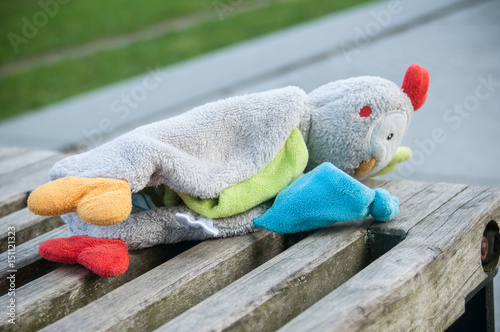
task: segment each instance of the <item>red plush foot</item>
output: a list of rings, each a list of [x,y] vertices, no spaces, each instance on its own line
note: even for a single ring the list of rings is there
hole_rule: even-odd
[[[111,277],[121,275],[127,270],[129,261],[128,250],[127,245],[122,240],[94,238],[87,236],[72,236],[68,238],[53,239],[43,242],[39,247],[39,252],[41,256],[51,261],[73,264],[79,263],[83,265],[100,276]]]
[[[78,262],[100,276],[107,277],[113,277],[121,275],[127,270],[129,263],[128,249],[126,244],[122,241],[119,243],[105,244],[84,249],[78,256]]]
[[[86,236],[72,236],[68,238],[60,238],[48,240],[40,244],[39,249],[40,255],[48,260],[56,262],[72,264],[78,263],[78,255],[82,250],[95,244],[97,244],[98,240],[104,240]]]

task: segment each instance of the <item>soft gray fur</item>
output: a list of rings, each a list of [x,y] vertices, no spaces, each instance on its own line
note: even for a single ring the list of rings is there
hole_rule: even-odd
[[[410,100],[395,83],[376,77],[358,77],[327,84],[308,94],[296,87],[291,87],[226,99],[200,106],[182,115],[141,127],[91,151],[64,159],[54,166],[50,174],[51,180],[67,176],[100,177],[126,179],[132,191],[136,192],[147,186],[166,184],[174,190],[203,198],[217,197],[221,191],[258,173],[277,155],[294,128],[299,128],[307,145],[310,156],[308,170],[327,160],[352,176],[360,163],[374,157],[377,161],[375,167],[362,178],[369,177],[387,165],[392,158],[409,124],[414,111]],[[131,248],[145,248],[156,244],[210,238],[200,229],[185,229],[174,220],[175,212],[187,213],[199,219],[204,218],[183,206],[165,207],[133,214],[122,223],[111,226],[97,226],[85,224],[75,212],[62,216],[74,234],[123,239]],[[231,236],[255,231],[252,220],[264,212],[269,205],[263,204],[239,215],[215,220],[213,225],[221,231],[220,236]],[[366,104],[374,111],[370,117],[360,117],[359,111]],[[394,138],[386,140],[391,132]]]
[[[131,214],[126,220],[121,223],[110,226],[99,226],[88,224],[81,220],[77,213],[70,213],[62,216],[63,220],[68,224],[72,233],[76,235],[87,235],[99,238],[121,239],[125,241],[130,249],[138,249],[150,247],[157,244],[168,243],[174,243],[191,240],[202,240],[215,237],[205,233],[200,229],[191,228],[187,229],[180,225],[175,219],[175,213],[186,213],[201,221],[207,220],[204,217],[190,210],[184,205],[173,207],[162,207],[152,210],[143,211],[135,214]],[[251,209],[244,213],[225,218],[217,219],[213,220],[214,227],[220,231],[218,238],[228,237],[257,231],[253,224],[253,220],[262,214],[270,207],[270,203],[264,203]]]
[[[308,143],[307,143],[310,156],[307,170],[310,170],[323,162],[328,161],[350,175],[354,175],[354,171],[362,161],[367,161],[374,156],[377,162],[374,168],[360,179],[372,176],[387,165],[391,160],[407,129],[414,112],[409,97],[394,83],[378,77],[357,77],[344,80],[336,81],[317,88],[309,94],[312,117]],[[373,112],[371,116],[362,118],[359,114],[360,109],[365,106],[370,106]],[[390,140],[386,139],[391,132],[394,137]]]
[[[57,163],[50,172],[50,180],[73,175],[84,177],[101,177],[127,180],[132,192],[137,192],[147,186],[157,186],[164,183],[174,190],[202,198],[216,198],[223,189],[236,184],[256,174],[272,161],[284,145],[292,130],[300,125],[301,118],[308,108],[306,92],[296,87],[289,87],[261,93],[235,97],[203,105],[179,116],[140,127],[114,140],[85,153],[67,158]]]

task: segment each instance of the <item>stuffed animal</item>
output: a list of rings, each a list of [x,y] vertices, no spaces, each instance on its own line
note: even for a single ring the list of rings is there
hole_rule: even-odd
[[[70,238],[52,239],[41,244],[39,250],[42,256],[52,261],[83,265],[101,276],[116,276],[125,272],[128,266],[128,249],[138,249],[164,243],[232,236],[255,231],[261,228],[283,233],[289,233],[318,228],[340,221],[358,220],[371,214],[378,221],[392,220],[398,212],[398,200],[383,189],[370,190],[358,181],[394,169],[396,162],[409,158],[409,151],[398,147],[414,113],[425,102],[430,76],[425,68],[413,64],[407,70],[401,88],[389,81],[378,77],[359,77],[336,81],[320,87],[308,94],[295,86],[225,99],[203,105],[179,116],[140,127],[90,151],[68,157],[55,164],[50,172],[50,182],[32,191],[27,206],[35,213],[42,215],[61,215],[74,235]]]

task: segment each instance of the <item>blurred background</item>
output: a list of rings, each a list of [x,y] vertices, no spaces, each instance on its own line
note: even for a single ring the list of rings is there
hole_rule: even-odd
[[[118,2],[107,0],[43,0],[38,1],[4,1],[0,2],[0,56],[0,146],[73,151],[89,149],[140,125],[179,114],[203,103],[235,95],[291,85],[299,86],[308,92],[331,81],[361,75],[381,76],[400,84],[408,66],[414,62],[429,69],[431,82],[426,104],[416,113],[403,143],[413,149],[413,158],[387,177],[499,187],[500,79],[500,0],[423,0],[379,1],[357,0],[221,0],[147,1],[125,0]]]
[[[282,29],[363,3],[369,0],[332,1],[328,0],[300,1],[266,0],[255,1],[243,0],[226,0],[206,1],[194,0],[172,1],[151,0],[146,3],[135,0],[114,1],[108,0],[71,1],[67,0],[43,0],[39,2],[31,1],[4,1],[0,4],[1,34],[8,38],[2,38],[0,44],[1,109],[0,119],[6,119],[81,93],[146,72],[147,67],[161,67],[188,59],[220,48]]]

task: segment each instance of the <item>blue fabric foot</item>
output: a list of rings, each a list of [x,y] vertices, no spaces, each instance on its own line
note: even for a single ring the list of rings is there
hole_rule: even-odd
[[[330,163],[324,163],[297,180],[278,194],[272,207],[254,221],[254,226],[279,233],[292,233],[317,229],[341,221],[350,221],[359,220],[367,217],[371,214],[376,221],[387,221],[392,219],[399,213],[399,202],[398,198],[390,195],[385,189],[379,188],[374,190],[362,184]]]

